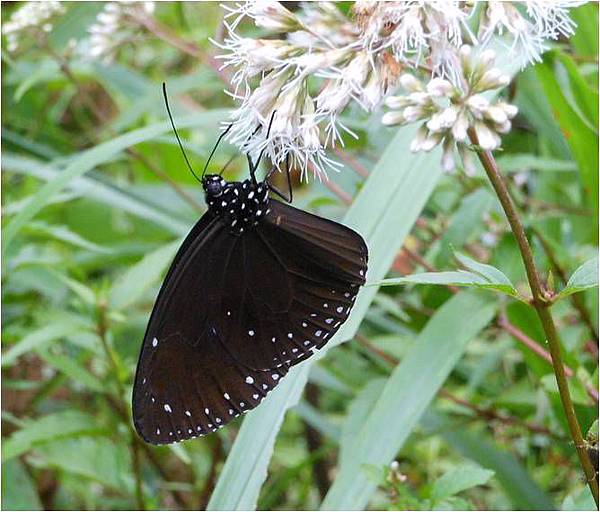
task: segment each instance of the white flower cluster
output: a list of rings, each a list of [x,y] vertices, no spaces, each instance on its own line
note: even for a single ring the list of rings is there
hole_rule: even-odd
[[[94,59],[102,58],[106,62],[110,62],[114,56],[115,52],[125,41],[130,39],[134,34],[132,33],[136,25],[131,23],[138,14],[151,14],[154,10],[154,2],[150,1],[146,2],[121,1],[119,2],[107,2],[101,12],[97,15],[95,23],[89,27],[90,39],[89,58]]]
[[[402,125],[415,122],[422,123],[410,147],[411,151],[429,151],[439,144],[443,145],[442,167],[448,172],[454,168],[454,147],[458,145],[458,150],[466,164],[465,169],[469,170],[469,159],[465,144],[468,143],[468,129],[473,128],[477,136],[478,142],[483,149],[494,150],[501,146],[500,134],[508,133],[511,128],[511,120],[518,112],[517,107],[501,101],[491,102],[481,93],[506,86],[511,79],[494,66],[495,54],[493,50],[486,50],[475,56],[471,46],[465,45],[459,49],[460,69],[460,85],[455,85],[442,77],[435,77],[425,84],[410,74],[401,75],[400,83],[408,94],[401,96],[391,96],[386,99],[386,105],[393,110],[383,115],[382,122],[386,125]]]
[[[479,38],[483,44],[489,41],[494,33],[501,34],[506,33],[512,39],[511,52],[523,52],[530,63],[541,61],[541,54],[547,50],[546,40],[557,40],[562,36],[568,38],[573,34],[577,24],[569,17],[568,8],[585,3],[578,1],[543,1],[529,1],[520,3],[499,1],[487,1],[487,8],[483,10],[479,28]]]
[[[53,27],[53,18],[57,15],[64,13],[64,6],[58,1],[47,1],[43,2],[26,2],[13,13],[8,21],[2,25],[2,31],[7,39],[7,51],[14,52],[19,49],[20,40],[26,40],[39,35],[41,29],[42,33],[50,33]]]
[[[388,55],[368,51],[360,42],[360,31],[356,24],[342,14],[333,2],[319,2],[303,4],[301,14],[296,15],[274,0],[241,4],[229,10],[227,17],[228,36],[220,47],[228,53],[218,57],[224,60],[224,67],[231,66],[237,68],[231,80],[235,88],[233,95],[242,105],[233,115],[234,126],[230,133],[230,141],[240,145],[248,152],[255,154],[263,149],[277,166],[289,155],[301,168],[304,173],[310,168],[319,179],[327,169],[336,169],[339,164],[325,156],[325,146],[342,143],[341,129],[355,136],[340,120],[339,115],[353,99],[366,110],[370,110],[380,103],[390,87],[394,85],[400,69],[398,63]],[[253,39],[240,37],[235,30],[244,17],[250,17],[259,28],[286,33],[286,39]],[[272,116],[273,122],[269,132],[268,127]],[[260,132],[252,137],[258,126]]]
[[[341,115],[352,100],[368,112],[374,110],[394,87],[402,71],[409,67],[437,80],[437,84],[449,84],[460,98],[467,94],[474,99],[432,119],[425,138],[419,144],[431,145],[433,139],[459,141],[464,118],[476,120],[481,144],[490,148],[499,146],[498,134],[510,127],[511,108],[481,104],[480,91],[503,86],[488,75],[478,77],[482,82],[465,86],[464,66],[468,58],[459,51],[465,41],[471,43],[485,57],[484,47],[494,34],[506,39],[511,51],[522,52],[533,62],[545,50],[544,41],[572,34],[575,26],[567,12],[577,1],[469,2],[456,0],[356,1],[348,15],[334,2],[303,2],[297,12],[292,12],[274,0],[255,0],[225,8],[228,34],[223,43],[215,43],[225,52],[218,57],[224,61],[223,67],[232,67],[233,97],[241,103],[232,116],[234,124],[228,139],[254,155],[263,148],[274,163],[279,164],[290,154],[305,172],[310,166],[317,177],[340,164],[327,158],[324,148],[342,143],[341,131],[353,134],[341,121]],[[411,92],[427,104],[412,103],[401,115],[415,116],[429,107],[430,93],[425,89]],[[269,38],[242,37],[238,32],[244,18],[252,20],[255,26],[269,33]],[[452,138],[430,134],[448,132],[447,124],[459,124]],[[267,138],[268,124],[273,116],[273,123]],[[486,80],[496,85],[485,86]],[[450,159],[446,158],[446,167],[450,166]]]

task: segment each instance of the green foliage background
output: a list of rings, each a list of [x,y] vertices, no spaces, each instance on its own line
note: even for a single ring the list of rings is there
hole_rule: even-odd
[[[215,53],[206,38],[219,36],[221,11],[216,3],[159,3],[154,18],[169,34],[139,29],[139,40],[123,47],[110,65],[85,61],[68,54],[67,41],[84,36],[103,3],[71,3],[45,44],[31,42],[14,55],[2,53],[2,509],[258,508],[263,509],[369,508],[382,509],[501,509],[594,508],[571,444],[550,364],[523,343],[523,336],[545,351],[543,332],[530,306],[509,296],[528,292],[519,253],[484,175],[441,174],[438,153],[413,155],[407,152],[413,129],[390,130],[355,108],[347,114],[361,138],[344,151],[370,173],[354,172],[350,165],[326,183],[296,184],[295,205],[356,227],[370,243],[369,281],[432,270],[471,269],[478,288],[496,288],[508,296],[477,288],[458,293],[434,283],[462,284],[455,275],[405,280],[403,286],[365,287],[346,326],[323,357],[295,369],[260,408],[214,435],[168,447],[145,446],[133,433],[129,415],[132,379],[143,331],[163,274],[181,240],[204,209],[201,190],[186,169],[165,117],[159,83],[167,81],[176,118],[196,168],[201,168],[232,103],[207,55]],[[578,31],[570,41],[557,43],[538,65],[517,73],[507,93],[521,111],[497,158],[524,220],[543,279],[558,293],[575,270],[598,253],[598,5],[590,4],[573,9]],[[579,420],[585,433],[597,418],[598,304],[597,263],[588,263],[571,279],[572,289],[585,289],[554,305]],[[482,270],[460,254],[500,269],[512,286],[482,286]],[[237,150],[224,144],[210,166],[217,172]],[[244,178],[247,164],[238,157],[225,173],[228,179]],[[172,43],[193,42],[196,56]],[[3,3],[3,20],[16,8]]]

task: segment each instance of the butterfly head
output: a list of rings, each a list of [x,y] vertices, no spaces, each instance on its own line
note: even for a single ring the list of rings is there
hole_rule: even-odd
[[[208,199],[218,197],[222,194],[227,184],[227,182],[219,175],[205,175],[202,180],[202,185]]]

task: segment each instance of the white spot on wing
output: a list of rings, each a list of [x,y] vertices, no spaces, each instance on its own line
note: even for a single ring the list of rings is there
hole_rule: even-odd
[[[253,377],[249,376],[247,376],[245,380],[246,383],[249,384],[253,384],[254,382],[254,381]]]
[[[153,338],[152,345],[154,347],[156,347],[158,344],[158,340],[155,336],[155,338]]]
[[[172,413],[172,410],[169,404],[164,404],[164,410],[169,413]]]

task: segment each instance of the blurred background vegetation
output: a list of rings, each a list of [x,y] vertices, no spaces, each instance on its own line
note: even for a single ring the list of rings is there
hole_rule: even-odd
[[[130,417],[131,387],[142,336],[162,276],[178,244],[204,209],[201,189],[187,170],[167,124],[159,84],[168,83],[173,110],[196,168],[201,168],[232,103],[213,58],[216,52],[207,38],[223,38],[222,11],[217,3],[158,3],[142,23],[124,28],[114,60],[86,60],[87,31],[105,5],[101,2],[67,3],[50,31],[24,37],[16,51],[2,50],[2,509],[201,509],[207,506],[243,418],[211,436],[168,447],[145,446],[133,432]],[[367,503],[374,509],[498,509],[595,508],[569,437],[539,321],[528,305],[478,290],[455,298],[455,289],[438,286],[382,287],[361,314],[357,334],[311,367],[303,397],[285,416],[264,481],[254,483],[258,509],[318,509],[357,438],[364,420],[382,390],[406,399],[392,405],[399,416],[406,410],[407,421],[385,425],[394,441],[379,439],[382,449],[399,446],[392,465],[362,465],[360,477],[376,486]],[[542,63],[516,74],[508,93],[520,112],[497,157],[525,223],[542,276],[550,288],[560,290],[574,270],[597,253],[598,4],[586,4],[571,11],[579,29],[571,40],[555,44]],[[373,262],[393,261],[388,276],[458,268],[451,249],[500,268],[523,293],[528,289],[517,248],[483,173],[439,175],[439,157],[417,160],[408,155],[408,142],[380,124],[381,112],[368,116],[357,109],[346,114],[351,126],[361,137],[333,156],[347,165],[327,182],[295,183],[295,205],[340,220],[359,191],[361,201],[346,218],[385,227],[384,239],[371,246],[388,255],[370,254]],[[584,433],[597,428],[598,334],[598,290],[590,289],[559,302],[553,310],[561,334],[573,400]],[[237,149],[223,144],[210,166],[217,173]],[[245,178],[246,162],[238,157],[226,171],[227,179]],[[239,484],[230,471],[219,484],[232,494]],[[393,371],[405,359],[414,380],[399,378]],[[477,324],[466,340],[451,338],[471,321]],[[2,2],[2,20],[6,20],[20,3]],[[442,354],[449,367],[435,366],[445,334],[449,337]],[[393,216],[378,218],[375,213],[387,200]],[[403,172],[413,181],[393,181]],[[268,431],[269,423],[253,425]]]

